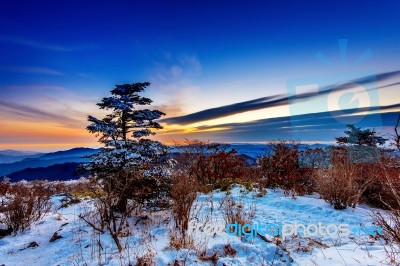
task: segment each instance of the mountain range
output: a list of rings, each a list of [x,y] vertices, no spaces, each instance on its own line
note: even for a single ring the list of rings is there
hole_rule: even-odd
[[[12,183],[22,180],[28,181],[37,179],[58,180],[66,180],[77,179],[80,177],[75,172],[77,166],[81,163],[90,161],[85,156],[91,155],[97,152],[99,149],[86,148],[80,147],[67,150],[48,153],[39,153],[24,151],[4,150],[0,150],[0,179],[5,176],[9,177]],[[272,146],[267,144],[250,144],[234,143],[229,145],[245,158],[249,164],[255,164],[258,157],[267,154],[271,154],[272,150]],[[170,156],[174,157],[180,151],[180,147],[172,147]],[[311,147],[321,147],[327,145],[311,145]]]
[[[73,149],[48,153],[33,153],[14,151],[10,150],[0,151],[0,158],[6,158],[0,162],[0,177],[6,176],[10,178],[12,182],[23,180],[43,179],[54,180],[67,180],[80,178],[74,174],[74,172],[78,164],[89,160],[90,159],[81,157],[91,155],[98,151],[98,149],[84,148],[73,148]]]

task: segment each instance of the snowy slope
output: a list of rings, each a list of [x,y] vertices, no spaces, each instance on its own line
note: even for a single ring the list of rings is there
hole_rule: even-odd
[[[186,265],[212,265],[211,261],[201,261],[198,255],[200,250],[204,250],[207,256],[218,254],[216,265],[372,265],[386,265],[384,247],[381,242],[370,237],[352,235],[345,237],[317,236],[308,238],[300,236],[290,237],[278,247],[273,243],[268,243],[259,237],[249,241],[237,236],[231,236],[220,230],[212,236],[194,228],[191,233],[195,240],[195,249],[190,250],[184,249],[177,251],[168,247],[170,233],[175,229],[167,211],[149,214],[150,219],[141,222],[134,218],[131,222],[132,234],[122,240],[127,246],[127,251],[120,256],[110,236],[106,234],[101,235],[100,242],[102,247],[100,258],[102,265],[127,265],[136,263],[136,258],[144,254],[152,254],[155,265],[173,265],[174,260],[185,261]],[[98,265],[98,249],[95,244],[98,240],[91,230],[77,215],[93,208],[93,201],[85,200],[80,203],[56,210],[60,205],[61,196],[53,197],[54,210],[24,233],[0,239],[0,265]],[[356,228],[362,225],[371,225],[371,208],[365,206],[339,211],[335,210],[316,195],[293,198],[284,195],[282,191],[269,190],[263,197],[258,197],[252,192],[247,192],[238,186],[231,191],[231,196],[246,208],[256,205],[256,212],[254,220],[263,223],[316,223],[331,224],[348,223],[350,228]],[[199,224],[205,222],[214,228],[224,227],[220,202],[225,196],[226,192],[216,192],[199,196],[192,213]],[[236,251],[236,255],[224,255],[223,249],[229,243]],[[56,230],[62,238],[49,242]],[[26,248],[33,241],[37,242],[38,247]],[[266,236],[270,241],[272,237]]]

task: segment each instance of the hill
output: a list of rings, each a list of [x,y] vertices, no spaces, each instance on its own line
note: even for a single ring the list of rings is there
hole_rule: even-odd
[[[81,175],[74,174],[79,164],[80,163],[74,162],[69,162],[62,164],[57,164],[46,167],[31,168],[27,168],[13,173],[8,176],[11,182],[17,182],[23,180],[29,181],[36,180],[62,181],[80,178]]]
[[[26,151],[6,150],[0,150],[0,163],[11,163],[23,160],[29,158],[36,158],[41,156],[43,154],[41,153],[32,152]]]
[[[5,176],[11,175],[12,173],[20,171],[29,168],[48,167],[53,165],[62,164],[70,162],[80,163],[83,162],[87,162],[89,159],[81,157],[93,154],[98,151],[97,149],[83,148],[75,148],[69,150],[50,153],[42,154],[37,158],[33,157],[26,158],[20,161],[15,162],[11,163],[0,163],[0,177]],[[59,174],[62,175],[62,169]]]

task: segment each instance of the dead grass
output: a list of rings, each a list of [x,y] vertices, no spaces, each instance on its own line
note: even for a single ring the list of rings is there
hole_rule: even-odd
[[[243,203],[237,202],[235,201],[231,195],[226,195],[222,200],[220,203],[220,207],[221,207],[223,213],[223,217],[226,225],[236,223],[243,225],[246,224],[251,224],[254,218],[256,211],[256,205],[252,205],[247,207],[245,207]]]

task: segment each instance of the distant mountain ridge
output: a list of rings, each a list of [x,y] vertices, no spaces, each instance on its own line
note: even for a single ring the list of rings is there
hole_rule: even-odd
[[[57,164],[62,164],[70,162],[81,163],[90,160],[86,158],[82,158],[82,156],[87,156],[96,153],[99,149],[83,148],[74,148],[69,150],[63,151],[54,152],[45,154],[41,154],[37,157],[28,157],[16,162],[10,163],[0,163],[0,177],[10,175],[15,172],[30,168],[46,167],[51,166]]]
[[[7,149],[9,150],[0,150],[0,154],[5,155],[17,156],[30,155],[37,155],[42,153],[31,151],[22,151]]]
[[[6,150],[0,150],[0,164],[3,163],[11,163],[15,162],[20,161],[27,158],[36,158],[42,155],[42,153],[32,152],[26,151]]]
[[[82,158],[82,157],[91,155],[99,151],[99,149],[86,148],[82,147],[48,153],[21,152],[8,150],[0,152],[0,161],[3,156],[14,156],[16,161],[9,163],[0,163],[0,179],[4,176],[10,177],[12,182],[18,181],[23,179],[26,180],[43,179],[52,180],[66,180],[80,178],[73,173],[79,164],[79,163],[88,162],[89,158]],[[233,143],[227,145],[231,148],[236,150],[249,164],[254,165],[258,157],[272,153],[272,144],[255,144]],[[182,147],[171,146],[171,157],[177,156]],[[328,145],[320,144],[312,145],[300,145],[299,149],[302,150],[308,147],[314,148],[319,147],[325,147]],[[7,153],[3,155],[1,152]]]
[[[70,157],[79,157],[91,155],[98,151],[98,149],[87,148],[83,147],[77,147],[79,148],[74,148],[69,150],[52,152],[51,153],[47,153],[38,157],[38,159],[45,160],[61,158]]]
[[[47,167],[27,168],[13,173],[8,176],[11,182],[17,182],[23,180],[29,181],[36,180],[43,180],[45,179],[53,181],[62,181],[76,179],[80,178],[82,176],[87,176],[87,173],[82,174],[76,174],[75,172],[79,164],[80,163],[74,162],[69,162],[62,164],[55,164]]]

